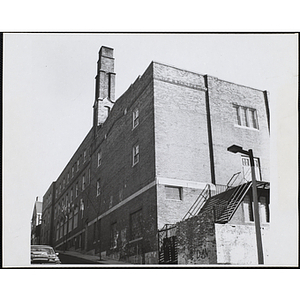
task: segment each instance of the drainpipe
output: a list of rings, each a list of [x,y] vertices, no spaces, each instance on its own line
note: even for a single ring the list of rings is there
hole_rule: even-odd
[[[206,107],[207,119],[208,138],[209,150],[210,162],[211,178],[211,182],[216,185],[215,170],[214,159],[213,146],[212,133],[211,118],[209,100],[209,95],[208,80],[208,76],[206,75],[204,75],[204,81],[206,89],[205,94]]]

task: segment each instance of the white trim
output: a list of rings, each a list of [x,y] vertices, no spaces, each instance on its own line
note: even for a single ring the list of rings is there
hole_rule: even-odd
[[[133,240],[131,240],[128,242],[129,244],[132,243],[142,240],[143,240],[143,237],[138,237],[140,238],[137,238]]]
[[[139,124],[139,108],[137,107],[133,110],[132,115],[132,123],[133,125],[132,130],[134,130]],[[137,115],[136,117],[136,113],[137,111]],[[137,121],[136,123],[135,125],[135,121]]]
[[[204,189],[207,184],[209,184],[211,190],[215,190],[216,188],[214,184],[206,182],[198,182],[182,180],[161,177],[157,177],[156,180],[153,181],[136,192],[119,203],[113,207],[97,217],[88,223],[88,227],[94,223],[98,220],[102,218],[119,208],[146,191],[154,186],[159,184],[164,185],[176,186],[200,189]]]
[[[82,233],[85,232],[85,229],[82,229],[82,230],[76,233],[68,238],[62,242],[56,245],[55,244],[55,248],[56,248],[62,245],[70,240],[75,237],[76,237]],[[65,236],[61,237],[64,238],[64,237]]]
[[[234,124],[234,127],[245,129],[256,131],[258,132],[260,130],[252,127],[242,126],[244,125],[242,125]]]
[[[214,184],[207,182],[201,182],[189,181],[177,179],[160,177],[157,177],[156,182],[157,180],[157,184],[164,185],[174,186],[181,187],[193,188],[200,189],[204,189],[207,184],[209,184],[212,191],[216,189]]]
[[[154,181],[152,182],[136,192],[130,196],[125,199],[121,202],[116,205],[102,214],[97,218],[96,218],[88,223],[88,226],[92,225],[93,223],[107,215],[113,211],[119,208],[133,199],[139,195],[143,193],[149,189],[156,185],[156,181]]]

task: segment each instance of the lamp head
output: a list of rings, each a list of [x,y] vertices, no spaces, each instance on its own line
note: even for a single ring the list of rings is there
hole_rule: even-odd
[[[243,152],[244,152],[243,148],[237,145],[233,145],[229,147],[228,146],[227,151],[234,153]]]

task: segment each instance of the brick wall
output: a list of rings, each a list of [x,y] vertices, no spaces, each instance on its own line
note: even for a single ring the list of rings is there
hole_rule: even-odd
[[[92,129],[87,135],[70,160],[56,181],[55,187],[54,204],[53,211],[55,215],[53,221],[53,233],[54,247],[59,246],[60,247],[73,237],[77,235],[82,231],[85,222],[85,218],[88,213],[86,209],[88,204],[88,200],[91,194],[92,186],[88,179],[89,169],[92,174],[90,163],[91,159],[91,153]],[[56,237],[57,224],[61,219],[65,219],[65,216],[68,211],[66,210],[62,213],[62,205],[66,203],[67,196],[70,204],[70,209],[74,211],[75,206],[80,207],[80,201],[83,200],[85,208],[84,215],[79,211],[77,227],[72,229],[73,230],[57,240]],[[84,174],[86,182],[86,189],[82,190],[82,178]],[[75,190],[78,183],[78,196],[76,196]],[[73,200],[71,200],[71,189],[73,192]],[[72,167],[74,167],[74,174],[72,177]],[[84,151],[86,151],[86,156],[84,160]],[[79,166],[77,171],[77,163],[79,160]],[[69,182],[67,179],[69,173]],[[57,196],[56,195],[56,190],[58,191]]]
[[[203,83],[203,78],[201,75],[158,64],[154,64],[154,75],[155,129],[156,176],[199,182],[210,182],[209,156],[208,147],[207,125],[205,103],[205,95]]]
[[[84,211],[80,213],[77,228],[55,243],[61,245],[68,239],[73,242],[76,238],[76,244],[80,235],[83,243],[82,250],[100,252],[111,257],[138,263],[149,263],[157,261],[157,251],[156,230],[164,225],[180,221],[207,183],[211,183],[212,178],[208,128],[207,105],[208,99],[211,115],[212,137],[216,179],[218,184],[226,184],[231,175],[241,169],[240,157],[229,152],[225,149],[232,144],[239,144],[245,148],[252,148],[255,156],[260,158],[262,170],[263,180],[268,180],[268,141],[269,137],[263,92],[208,77],[208,93],[206,87],[206,81],[202,75],[157,63],[151,63],[143,75],[137,79],[116,102],[103,125],[94,128],[88,134],[56,181],[56,189],[60,186],[73,166],[79,159],[80,168],[55,200],[55,204],[60,203],[72,189],[75,195],[75,183],[79,184],[79,195],[74,197],[74,205],[84,202]],[[234,121],[235,114],[233,103],[256,108],[258,113],[259,130],[252,130],[235,126]],[[143,221],[143,238],[132,242],[128,232],[130,225],[130,213],[142,209]],[[195,254],[181,259],[205,262],[214,261],[213,246],[213,239],[209,238],[209,243],[205,251],[194,244]],[[182,200],[166,199],[165,189],[167,185],[182,187]],[[94,240],[94,221],[100,215],[101,249]],[[116,248],[111,247],[110,228],[115,221],[118,234],[118,243]],[[135,145],[139,145],[139,162],[133,166],[133,149]],[[81,191],[82,175],[90,174],[91,181],[87,183],[86,189]],[[133,111],[138,108],[139,112],[139,125],[133,129]],[[88,150],[88,160],[83,164],[83,150]],[[102,156],[101,166],[98,166],[98,154],[101,150]],[[97,181],[100,181],[100,194],[97,196]],[[199,229],[203,237],[209,233]],[[207,222],[207,228],[211,228],[209,221],[200,221]]]
[[[53,182],[43,197],[43,208],[42,215],[41,232],[42,236],[41,237],[41,242],[48,245],[53,246],[53,236],[54,232],[53,223],[53,205],[55,193],[55,182]]]
[[[178,262],[178,264],[216,264],[217,262],[216,242],[215,235],[215,228],[213,212],[211,211],[186,220],[177,224]]]
[[[151,260],[146,261],[146,257],[151,257],[152,253],[157,251],[156,203],[155,202],[156,194],[155,187],[152,188],[128,202],[118,209],[113,211],[101,219],[101,249],[102,255],[112,258],[130,262],[133,263],[150,263]],[[130,219],[131,214],[135,213],[140,212],[142,217],[141,228],[142,233],[140,238],[132,238]],[[115,249],[111,243],[111,227],[114,223],[116,224],[117,238],[117,243]]]
[[[237,172],[241,171],[241,154],[233,154],[227,151],[227,147],[236,144],[241,146],[246,150],[253,149],[254,156],[260,159],[262,178],[263,181],[270,181],[269,168],[269,135],[266,111],[263,92],[258,90],[228,82],[212,77],[208,77],[209,98],[211,118],[213,147],[216,178],[216,183],[221,184],[226,184],[232,175]],[[238,126],[236,126],[236,112],[233,104],[249,107],[257,110],[258,118],[259,130]]]
[[[156,259],[157,244],[156,237],[157,224],[156,219],[156,201],[154,153],[154,128],[152,66],[151,64],[142,77],[138,77],[134,84],[118,99],[103,126],[98,128],[97,135],[92,151],[91,168],[93,170],[91,186],[93,187],[88,210],[88,228],[87,251],[98,251],[97,246],[93,239],[93,224],[98,213],[101,219],[101,253],[115,259],[120,259],[138,263],[151,262]],[[143,217],[143,238],[132,242],[130,235],[130,215],[137,210],[141,210]],[[116,222],[116,229],[118,233],[118,241],[116,249],[111,247],[111,225]],[[139,145],[139,162],[133,166],[133,149],[134,145]],[[139,124],[133,129],[133,111],[138,108],[139,112]],[[96,190],[97,180],[100,180],[101,193],[96,197]],[[97,155],[100,150],[102,154],[101,164],[98,168]],[[145,187],[149,187],[143,193],[139,192]]]
[[[158,184],[157,188],[158,214],[158,227],[160,228],[167,224],[173,224],[181,220],[198,196],[207,183],[211,181],[208,142],[206,110],[205,105],[205,90],[203,76],[198,74],[157,63],[154,63],[154,104],[155,126],[155,142],[156,176],[169,184]],[[182,201],[166,199],[165,190],[166,185],[182,187]]]

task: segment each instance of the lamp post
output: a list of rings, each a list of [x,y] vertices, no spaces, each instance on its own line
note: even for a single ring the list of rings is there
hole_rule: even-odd
[[[252,181],[252,192],[254,207],[254,218],[256,237],[257,250],[258,258],[258,264],[264,264],[262,241],[260,225],[259,210],[258,202],[257,189],[255,173],[255,167],[253,153],[252,149],[247,150],[249,151],[244,150],[241,146],[233,145],[229,147],[228,146],[227,151],[234,153],[239,153],[244,154],[248,156],[250,160],[251,171]]]

